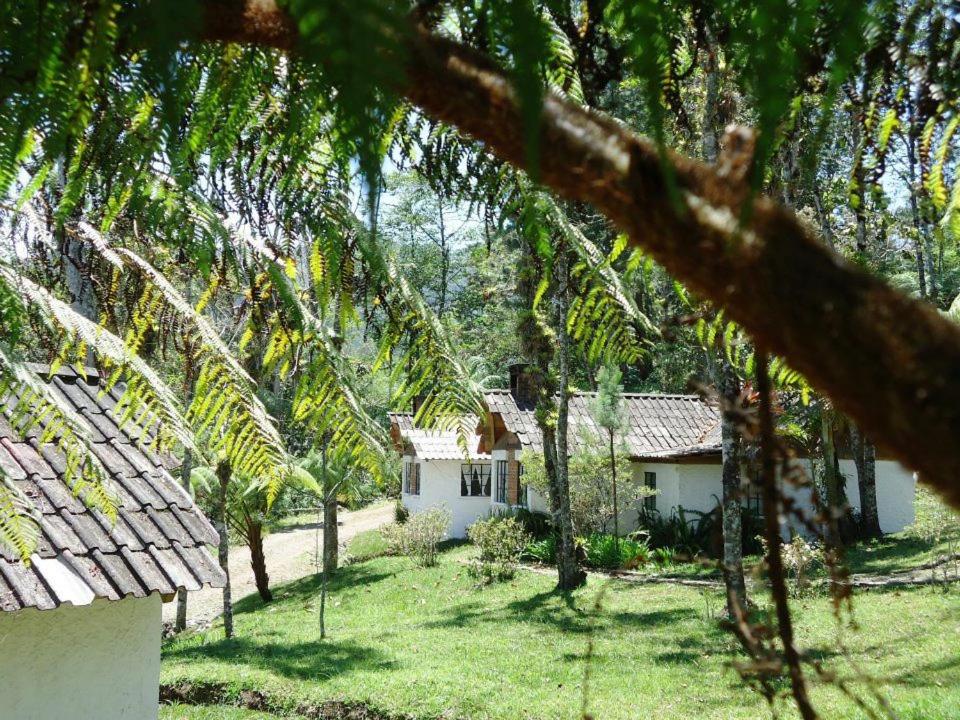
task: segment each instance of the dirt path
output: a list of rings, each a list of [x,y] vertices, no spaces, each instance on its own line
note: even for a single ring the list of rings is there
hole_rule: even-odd
[[[271,587],[309,575],[315,571],[314,560],[318,533],[316,524],[274,531],[265,539],[264,546]],[[380,527],[393,520],[393,503],[381,503],[358,511],[340,513],[339,539],[342,546],[358,533]],[[222,590],[206,588],[188,594],[188,626],[206,625],[220,614],[222,609]],[[230,548],[230,569],[232,592],[234,602],[256,591],[250,564],[250,555],[247,547],[235,546]],[[163,604],[163,621],[173,622],[176,615],[176,601]],[[322,531],[320,531],[320,543],[322,548]]]

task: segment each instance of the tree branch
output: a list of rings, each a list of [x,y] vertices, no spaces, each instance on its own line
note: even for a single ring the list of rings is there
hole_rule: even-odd
[[[748,194],[731,161],[709,166],[669,152],[661,154],[652,142],[635,136],[618,123],[550,94],[545,97],[541,125],[539,180],[564,198],[591,203],[692,290],[721,306],[751,333],[758,344],[785,358],[859,424],[876,443],[913,468],[955,506],[960,507],[960,343],[960,330],[929,306],[909,298],[829,251],[792,213],[766,197],[754,198],[746,227],[737,222]],[[507,74],[478,52],[413,25],[402,40],[403,55],[384,54],[373,61],[404,67],[392,89],[432,116],[485,143],[489,150],[517,167],[525,167],[524,130],[518,102]],[[204,39],[255,43],[290,51],[300,44],[295,25],[271,0],[247,0],[241,5],[223,0],[205,3]]]

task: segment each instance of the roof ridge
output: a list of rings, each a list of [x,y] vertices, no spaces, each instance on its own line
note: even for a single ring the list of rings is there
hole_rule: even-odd
[[[654,392],[623,392],[620,397],[627,398],[652,398],[675,399],[694,400],[708,404],[710,404],[700,396],[696,394],[668,393]],[[494,388],[483,391],[486,394],[511,394],[510,389],[498,388]],[[598,391],[582,390],[578,390],[571,394],[572,397],[587,395],[596,395]]]

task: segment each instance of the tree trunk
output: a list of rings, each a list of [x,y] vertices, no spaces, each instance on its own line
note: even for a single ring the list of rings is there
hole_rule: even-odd
[[[733,603],[745,609],[747,600],[742,560],[742,527],[740,438],[734,420],[725,411],[721,418],[722,462],[722,495],[721,506],[723,537],[723,574],[726,588],[728,617],[737,617]],[[720,391],[725,404],[736,402],[739,396],[739,381],[729,364],[724,359],[719,370],[721,375]]]
[[[339,552],[338,531],[338,513],[336,489],[329,486],[329,482],[325,476],[323,505],[324,509],[323,534],[323,569],[325,573],[331,574],[335,573],[338,567]]]
[[[187,614],[187,603],[188,593],[185,588],[179,588],[177,594],[177,607],[176,618],[174,628],[176,632],[181,632],[186,628]],[[186,450],[181,468],[181,483],[187,493],[191,493],[191,481],[190,477],[192,469],[192,454],[190,450]]]
[[[864,538],[872,539],[881,537],[882,533],[879,522],[876,483],[876,452],[875,447],[855,426],[851,431],[853,448],[858,478],[858,488],[860,500],[861,533]]]
[[[219,504],[217,516],[217,531],[219,535],[218,556],[219,563],[225,574],[226,578],[222,593],[223,601],[223,620],[225,637],[229,639],[233,636],[233,612],[231,594],[231,586],[229,568],[229,541],[227,503],[227,491],[231,476],[231,469],[229,461],[221,460],[217,465],[216,474],[220,484],[219,489]]]
[[[837,469],[838,465],[831,415],[828,404],[824,401],[821,412],[821,436],[823,460],[823,481],[825,493],[824,503],[827,514],[825,538],[828,545],[832,547],[840,547],[842,543],[839,528],[845,502],[840,476]]]
[[[185,405],[189,406],[194,396],[195,382],[195,367],[194,360],[189,344],[185,343],[185,360],[183,389],[186,400]],[[177,594],[177,610],[175,624],[175,631],[180,632],[186,628],[188,593],[186,589],[180,588]],[[191,475],[193,467],[193,456],[190,450],[186,448],[181,469],[181,484],[187,494],[192,495]],[[188,281],[186,290],[187,298],[192,302],[190,281]]]
[[[616,455],[614,444],[614,434],[612,430],[608,432],[609,440],[609,448],[612,488],[613,512],[614,543],[617,562],[618,567],[620,563],[619,541],[620,543],[619,526],[619,516]]]
[[[568,435],[569,385],[569,364],[570,340],[566,325],[569,308],[569,294],[567,256],[567,249],[562,246],[555,262],[558,275],[558,326],[559,378],[556,444],[557,454],[556,480],[559,505],[560,535],[562,550],[558,559],[558,589],[570,590],[585,584],[586,574],[579,567],[576,561],[576,552],[570,505]]]
[[[273,598],[269,585],[269,577],[267,572],[263,542],[263,523],[248,517],[245,521],[246,527],[246,536],[251,556],[251,566],[254,576],[257,591],[264,602],[270,602]]]

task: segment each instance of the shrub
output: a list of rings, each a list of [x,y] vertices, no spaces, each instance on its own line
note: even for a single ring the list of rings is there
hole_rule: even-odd
[[[452,513],[445,507],[438,506],[410,515],[406,523],[387,526],[381,532],[391,553],[404,555],[410,558],[417,564],[423,567],[434,566],[436,562],[438,545],[447,536],[452,520]]]
[[[799,596],[803,595],[811,586],[810,573],[815,566],[823,563],[824,557],[823,550],[815,545],[806,541],[801,535],[795,535],[790,542],[781,544],[781,559],[794,595]],[[762,544],[764,557],[768,554],[768,547],[765,536],[757,539]]]
[[[611,569],[628,568],[633,569],[644,564],[649,560],[650,552],[645,541],[628,538],[620,538],[618,543],[613,535],[595,533],[579,540],[584,550],[586,566],[596,568]]]
[[[677,554],[693,557],[702,553],[706,550],[708,542],[705,536],[709,529],[702,520],[704,514],[685,510],[680,506],[666,519],[656,510],[641,509],[638,520],[639,531],[635,534],[645,536],[650,548],[670,548]],[[700,516],[700,519],[688,518],[688,515]]]
[[[675,552],[671,549],[667,547],[660,547],[653,550],[651,554],[651,559],[657,566],[664,567],[672,564],[675,562],[676,556]]]
[[[409,510],[403,505],[402,501],[398,499],[395,504],[394,509],[394,522],[398,525],[402,525],[406,523],[409,517]]]
[[[494,517],[474,522],[467,530],[467,537],[479,548],[479,558],[470,567],[470,573],[484,583],[513,578],[516,564],[524,548],[532,540],[517,519],[512,517]]]
[[[546,564],[554,564],[556,557],[556,541],[554,535],[550,535],[541,539],[528,544],[521,554],[521,559],[529,560]]]
[[[551,517],[548,513],[537,511],[532,511],[526,508],[519,507],[499,508],[492,513],[490,517],[499,518],[514,518],[532,540],[540,540],[553,533],[553,526]]]

